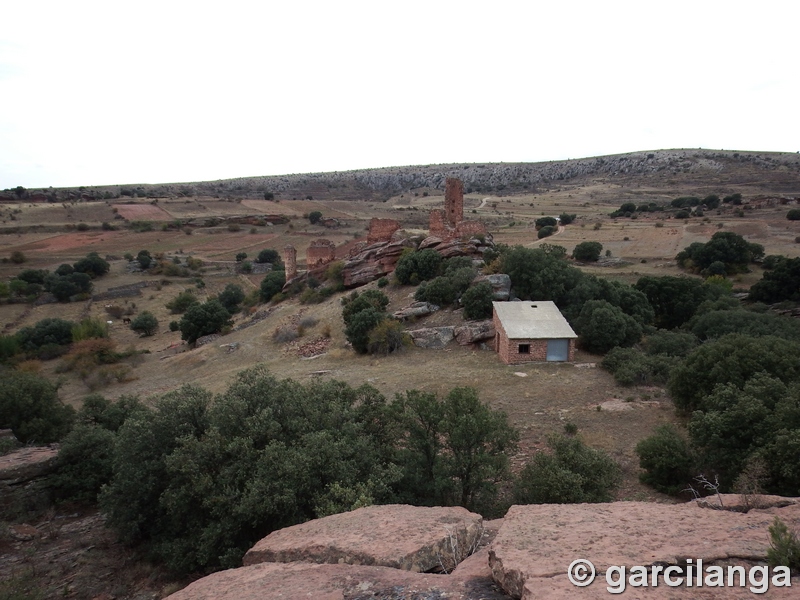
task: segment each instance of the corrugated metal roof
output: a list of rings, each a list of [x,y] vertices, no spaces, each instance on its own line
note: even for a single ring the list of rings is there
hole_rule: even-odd
[[[578,337],[572,329],[567,321],[552,301],[512,301],[510,302],[493,302],[493,307],[506,333],[510,339],[543,339],[574,338]]]

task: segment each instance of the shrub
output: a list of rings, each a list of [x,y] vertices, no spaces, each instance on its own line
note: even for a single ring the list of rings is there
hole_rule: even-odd
[[[421,283],[414,295],[414,300],[428,302],[440,306],[447,306],[455,302],[458,297],[458,292],[449,277],[442,276],[436,278],[431,281]]]
[[[87,318],[72,327],[72,341],[77,342],[88,339],[95,338],[108,338],[108,324],[98,319],[91,318]]]
[[[144,311],[131,321],[130,327],[132,330],[146,337],[151,336],[157,331],[159,324],[157,319],[150,311]]]
[[[172,314],[180,314],[186,312],[190,306],[199,302],[197,298],[191,290],[188,290],[181,292],[164,306],[170,310]]]
[[[136,259],[139,263],[142,269],[147,269],[152,263],[152,258],[148,250],[141,250],[137,255]]]
[[[174,320],[169,323],[169,329],[171,332],[175,332],[180,330],[179,322]]]
[[[557,229],[553,226],[548,225],[541,228],[538,232],[538,238],[540,239],[551,236]]]
[[[613,500],[613,492],[619,484],[621,478],[619,466],[605,453],[588,447],[577,437],[552,436],[547,442],[552,452],[539,452],[524,467],[514,485],[513,494],[515,503],[519,504],[607,502]]]
[[[379,288],[383,288],[387,286],[389,282],[388,278],[384,277],[380,277],[382,278],[379,278],[377,284]]]
[[[286,282],[285,271],[272,271],[266,274],[260,285],[260,294],[263,301],[268,302],[281,292]]]
[[[36,374],[12,371],[0,374],[0,428],[10,428],[18,440],[24,444],[34,443],[41,444],[58,441],[69,432],[74,418],[74,410],[60,401],[57,396],[56,387],[46,379]]]
[[[593,300],[585,303],[574,325],[582,346],[591,352],[604,353],[616,346],[630,346],[638,342],[642,334],[641,325],[632,317],[624,312],[618,307],[612,305],[604,300]]]
[[[372,354],[380,354],[386,356],[392,352],[400,349],[409,343],[409,337],[403,328],[402,324],[395,320],[387,318],[378,323],[368,334],[368,351]]]
[[[243,252],[241,252],[236,254],[235,258],[236,262],[240,262],[244,261],[247,257],[247,253]]]
[[[601,243],[592,241],[578,243],[573,252],[573,257],[577,260],[584,262],[594,262],[598,261],[603,247]]]
[[[48,318],[37,322],[34,326],[26,327],[19,331],[17,336],[24,351],[35,352],[41,348],[49,345],[62,346],[68,346],[72,341],[72,333],[73,323],[68,321],[56,318]]]
[[[235,314],[239,309],[241,303],[245,300],[245,295],[241,287],[235,284],[228,284],[222,293],[219,294],[218,299],[221,303],[231,315]]]
[[[387,317],[387,314],[372,307],[369,307],[355,313],[350,317],[345,329],[345,336],[352,345],[355,351],[362,354],[368,353],[369,347],[369,334],[377,325]]]
[[[689,485],[694,474],[695,462],[687,441],[681,436],[672,424],[659,427],[653,435],[640,441],[637,445],[635,450],[639,458],[640,467],[646,471],[640,475],[640,480],[661,492],[674,495],[679,493]]]
[[[49,483],[57,499],[95,504],[102,486],[110,481],[112,473],[112,465],[115,436],[113,432],[96,425],[79,424],[63,439],[56,463],[55,472],[50,478]]]
[[[322,219],[323,215],[320,211],[312,211],[308,216],[309,220],[311,224],[315,224],[319,223]]]
[[[231,325],[230,316],[228,312],[218,300],[212,299],[202,304],[198,303],[192,304],[186,311],[178,324],[182,334],[182,339],[193,345],[198,338],[208,335],[218,333],[225,327]]]
[[[560,222],[563,225],[567,225],[572,223],[577,218],[577,214],[571,214],[563,213],[559,216]]]
[[[268,263],[275,264],[280,263],[280,255],[276,250],[272,249],[265,249],[260,251],[255,260],[255,262],[260,263]]]
[[[99,277],[106,274],[110,268],[110,264],[99,256],[96,252],[91,252],[84,258],[80,260],[73,265],[74,270],[79,273],[86,273],[92,278]]]
[[[490,318],[492,315],[493,288],[489,283],[484,281],[466,290],[461,298],[461,303],[464,307],[464,318],[468,320],[478,320]]]
[[[22,264],[27,260],[24,254],[20,251],[13,251],[10,256],[11,262],[15,264]]]
[[[789,210],[786,216],[787,219],[792,221],[796,220],[800,220],[800,209],[793,209]]]
[[[553,217],[542,217],[535,220],[535,225],[537,229],[541,229],[545,227],[550,227],[554,230],[557,226],[557,220]]]
[[[769,527],[770,541],[770,547],[767,551],[767,561],[770,567],[774,568],[778,566],[782,566],[787,567],[796,574],[800,571],[800,541],[795,533],[790,531],[784,522],[776,516]]]
[[[442,260],[441,256],[435,251],[431,249],[426,249],[421,251],[404,253],[399,260],[395,269],[395,276],[401,284],[414,284],[434,278],[438,273]]]
[[[250,261],[245,261],[241,263],[240,271],[243,273],[247,274],[252,273],[253,269],[252,264]]]

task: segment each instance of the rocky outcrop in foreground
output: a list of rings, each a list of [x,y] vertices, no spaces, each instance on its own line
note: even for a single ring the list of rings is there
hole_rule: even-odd
[[[277,531],[258,543],[245,557],[246,567],[211,574],[170,596],[168,600],[260,600],[269,599],[376,600],[465,600],[609,598],[604,572],[612,566],[680,566],[685,569],[689,559],[702,559],[705,566],[742,565],[747,572],[752,565],[763,565],[769,545],[768,527],[777,515],[793,530],[800,530],[800,506],[795,499],[763,497],[759,508],[744,513],[720,509],[712,502],[671,505],[637,502],[601,504],[513,506],[503,520],[487,524],[487,529],[499,530],[490,545],[465,558],[464,550],[481,546],[482,518],[460,508],[422,508],[397,505],[365,508]],[[747,581],[745,587],[668,587],[662,579],[658,587],[627,587],[622,598],[667,599],[733,599],[753,597]],[[573,587],[567,576],[567,567],[579,557],[594,562],[598,578],[588,587]],[[800,579],[794,576],[791,587],[772,587],[759,597],[783,600],[797,597]],[[723,497],[723,509],[735,506],[737,497]],[[414,572],[430,566],[440,574]]]

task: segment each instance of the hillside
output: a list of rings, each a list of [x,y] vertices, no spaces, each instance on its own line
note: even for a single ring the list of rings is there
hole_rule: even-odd
[[[631,153],[601,157],[534,163],[502,163],[423,165],[337,172],[244,177],[217,181],[109,186],[37,190],[58,200],[67,199],[71,194],[98,197],[105,192],[115,195],[125,192],[138,192],[149,197],[189,196],[196,195],[226,198],[263,198],[264,192],[272,192],[279,200],[311,198],[318,200],[351,200],[383,201],[405,192],[443,189],[445,177],[458,177],[463,181],[467,192],[500,194],[537,193],[557,185],[577,186],[596,181],[634,187],[676,190],[680,193],[726,186],[748,194],[800,194],[800,154],[692,149],[679,149]],[[6,199],[14,199],[7,191]]]

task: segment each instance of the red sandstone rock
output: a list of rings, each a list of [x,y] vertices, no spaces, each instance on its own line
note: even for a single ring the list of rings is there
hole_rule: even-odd
[[[413,573],[385,567],[338,564],[278,563],[262,563],[251,566],[219,572],[194,582],[186,588],[168,597],[168,600],[349,600],[401,600],[508,600],[507,596],[497,591],[490,577],[473,571],[443,575]]]
[[[454,326],[445,326],[441,327],[424,328],[413,330],[408,332],[412,339],[414,345],[423,348],[427,348],[440,349],[445,347],[448,343],[454,339]]]
[[[525,600],[571,598],[609,598],[604,573],[611,566],[648,566],[659,562],[668,565],[685,564],[685,558],[702,559],[706,566],[718,561],[764,561],[769,543],[768,527],[777,515],[793,530],[800,528],[800,504],[741,513],[700,508],[696,503],[675,505],[635,502],[618,502],[607,504],[513,506],[508,512],[489,552],[490,563],[495,580],[513,597]],[[623,598],[729,598],[750,597],[747,588],[669,588],[663,582],[659,588],[629,588]],[[579,557],[592,561],[600,575],[590,587],[576,588],[569,581],[566,574],[568,566]],[[796,597],[797,589],[775,588],[763,597],[774,598]],[[792,586],[800,585],[796,577]]]
[[[0,481],[4,481],[9,484],[21,483],[44,475],[50,472],[54,466],[58,453],[58,445],[54,445],[39,447],[35,446],[18,449],[0,457]]]
[[[494,338],[495,334],[495,329],[492,319],[481,321],[474,321],[468,322],[461,326],[456,326],[454,332],[455,338],[459,345],[467,345]]]
[[[423,572],[441,568],[450,571],[477,546],[482,536],[482,517],[459,507],[416,507],[405,505],[368,506],[351,512],[333,515],[277,531],[264,538],[246,553],[243,562],[245,566],[266,562],[303,562],[385,566],[416,572]]]

